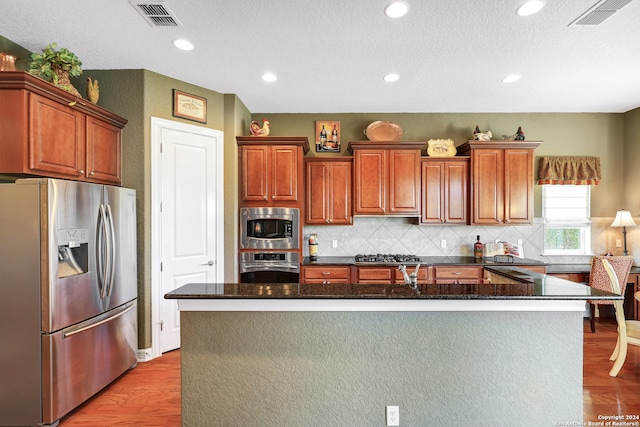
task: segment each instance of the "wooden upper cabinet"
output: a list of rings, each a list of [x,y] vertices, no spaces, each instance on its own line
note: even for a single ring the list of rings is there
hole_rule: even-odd
[[[389,213],[394,214],[420,214],[420,181],[421,149],[415,149],[401,150],[393,149],[389,151]]]
[[[532,223],[534,213],[533,198],[534,172],[533,170],[534,158],[533,150],[521,148],[513,148],[504,150],[504,221],[507,223]]]
[[[270,173],[271,181],[271,199],[274,201],[297,201],[299,196],[298,192],[299,180],[303,175],[298,172],[299,166],[302,162],[302,156],[298,156],[298,148],[295,146],[273,146],[271,152],[271,160],[270,164],[272,168]]]
[[[241,206],[256,206],[260,207],[277,206],[284,206],[299,207],[303,200],[302,193],[303,157],[309,148],[307,137],[239,137],[235,137],[239,146],[239,156],[240,174],[239,178]]]
[[[350,158],[330,159],[316,157],[306,159],[306,213],[305,224],[339,225],[352,224],[352,208],[351,204],[352,184],[352,162]]]
[[[73,95],[25,72],[2,72],[0,76],[0,90],[3,101],[0,106],[0,148],[3,154],[0,158],[0,173],[11,175],[51,177],[117,185],[121,185],[121,161],[122,145],[121,132],[127,121],[83,99],[78,99]]]
[[[388,152],[383,149],[359,149],[354,151],[354,195],[355,201],[354,214],[383,214],[387,212],[388,172]]]
[[[349,143],[349,149],[354,153],[354,215],[383,215],[420,216],[420,175],[421,149],[427,143],[420,141],[400,141],[396,142],[374,141],[357,141]]]
[[[60,174],[80,178],[86,174],[86,133],[85,115],[69,107],[44,97],[34,94],[30,94],[29,135],[29,148],[28,152],[29,168],[33,173],[46,175],[48,173]]]
[[[269,182],[269,178],[267,166],[267,161],[270,147],[264,146],[247,146],[240,149],[241,168],[242,172],[240,184],[241,192],[241,200],[246,201],[257,201],[266,202],[269,198],[267,191]]]
[[[121,174],[122,169],[121,162],[122,155],[121,152],[122,143],[121,138],[121,130],[117,127],[92,117],[87,117],[87,121],[86,167],[88,177],[103,182],[121,182],[122,177]]]
[[[430,224],[466,224],[468,220],[468,201],[469,157],[452,157],[450,158],[422,158],[422,196],[421,223]]]
[[[532,223],[533,217],[534,149],[542,143],[538,141],[470,141],[458,147],[458,153],[471,155],[471,223],[486,225],[505,225],[528,224]]]

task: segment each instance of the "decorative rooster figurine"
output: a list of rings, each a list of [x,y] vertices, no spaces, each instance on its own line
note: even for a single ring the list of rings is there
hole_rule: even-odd
[[[99,89],[98,80],[92,80],[91,76],[87,76],[87,97],[89,101],[95,104],[97,104],[99,97]]]
[[[263,119],[263,124],[262,129],[257,121],[252,121],[250,124],[250,129],[252,136],[268,136],[270,132],[269,123],[268,119]]]

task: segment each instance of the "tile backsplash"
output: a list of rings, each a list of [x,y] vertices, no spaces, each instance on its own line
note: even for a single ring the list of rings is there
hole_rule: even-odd
[[[303,227],[304,245],[304,255],[308,257],[308,238],[310,233],[317,233],[319,239],[318,256],[352,256],[358,254],[383,253],[414,254],[424,256],[473,256],[473,244],[479,234],[482,243],[493,242],[498,240],[516,243],[522,239],[525,258],[560,264],[589,264],[593,254],[603,254],[610,250],[614,255],[622,255],[622,248],[615,248],[615,239],[622,239],[622,229],[610,227],[613,218],[592,218],[592,254],[576,256],[544,256],[543,251],[543,218],[535,218],[533,225],[511,226],[462,226],[417,225],[417,219],[411,218],[381,217],[355,217],[353,226],[307,226]],[[628,229],[627,237],[629,254],[636,258],[634,265],[639,265],[634,243],[635,229]],[[446,247],[442,248],[440,243],[446,240]],[[636,233],[640,239],[640,230]],[[332,247],[335,240],[337,247]]]

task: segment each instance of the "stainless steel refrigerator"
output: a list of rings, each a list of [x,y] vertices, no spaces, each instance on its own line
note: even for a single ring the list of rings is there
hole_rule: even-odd
[[[137,322],[136,199],[135,190],[117,187],[53,179],[30,178],[0,185],[0,426],[57,425],[61,418],[137,363]]]

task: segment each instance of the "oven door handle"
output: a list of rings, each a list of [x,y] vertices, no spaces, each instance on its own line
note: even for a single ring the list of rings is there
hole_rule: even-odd
[[[241,266],[243,271],[255,270],[264,271],[268,271],[276,269],[299,270],[299,266],[295,265],[280,264],[258,265],[245,265],[247,264]]]

